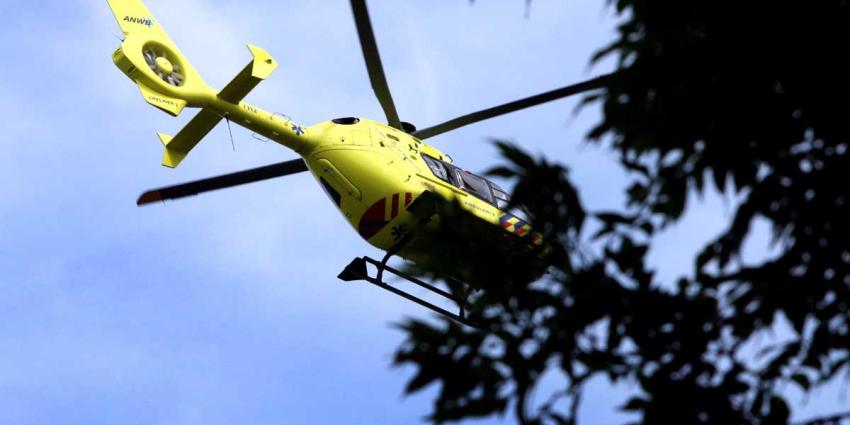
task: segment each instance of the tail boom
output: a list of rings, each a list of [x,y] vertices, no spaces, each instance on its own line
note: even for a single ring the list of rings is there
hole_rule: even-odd
[[[203,109],[174,137],[159,133],[159,137],[165,147],[162,164],[167,167],[176,168],[188,154],[221,120],[226,119],[251,130],[301,154],[313,144],[308,129],[288,119],[269,112],[243,101],[235,104],[220,100],[209,102],[207,107]]]

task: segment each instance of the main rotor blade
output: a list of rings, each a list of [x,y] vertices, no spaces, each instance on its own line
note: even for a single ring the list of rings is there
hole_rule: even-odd
[[[420,139],[425,139],[471,124],[555,100],[603,87],[613,74],[607,74],[596,78],[512,102],[468,114],[413,133],[414,136]]]
[[[371,82],[372,87],[386,115],[389,125],[397,129],[402,130],[401,123],[390,92],[380,57],[367,8],[365,0],[351,0],[351,4],[359,37],[362,50]]]
[[[140,206],[160,201],[177,199],[216,190],[303,172],[309,170],[303,160],[297,159],[243,171],[172,186],[147,191],[138,198],[136,205]]]

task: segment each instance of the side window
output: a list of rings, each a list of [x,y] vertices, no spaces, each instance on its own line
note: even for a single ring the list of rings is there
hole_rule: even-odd
[[[455,167],[455,175],[459,184],[459,187],[467,192],[476,196],[492,204],[493,200],[491,195],[489,186],[487,180],[481,177]]]
[[[422,153],[421,156],[430,169],[434,175],[442,180],[447,182],[451,182],[449,177],[448,172],[445,166],[442,162]]]
[[[490,182],[484,178],[443,162],[426,154],[422,153],[421,157],[434,175],[438,178],[503,210],[507,210],[510,198],[507,192]]]
[[[506,212],[510,201],[510,196],[502,189],[494,184],[491,183],[492,190],[495,204],[498,208]]]

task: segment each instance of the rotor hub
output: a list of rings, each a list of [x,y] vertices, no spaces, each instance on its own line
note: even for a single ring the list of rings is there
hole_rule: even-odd
[[[166,75],[171,75],[174,71],[174,66],[167,58],[160,56],[155,59],[156,65],[159,71],[160,71]]]

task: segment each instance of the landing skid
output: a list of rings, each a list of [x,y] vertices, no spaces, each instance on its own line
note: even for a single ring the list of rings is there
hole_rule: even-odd
[[[337,277],[344,281],[354,281],[363,280],[418,304],[455,321],[471,327],[478,327],[468,321],[465,309],[466,299],[458,300],[451,293],[387,265],[390,255],[388,255],[381,262],[366,256],[354,259]],[[402,290],[385,283],[383,277],[385,271],[432,292],[459,305],[461,310],[456,314]],[[368,264],[374,266],[377,271],[375,277],[370,276]]]
[[[429,309],[443,316],[465,325],[475,328],[479,328],[469,321],[465,309],[469,293],[469,288],[466,289],[462,299],[458,299],[450,293],[431,284],[387,265],[388,260],[398,254],[414,237],[414,233],[409,233],[388,250],[381,262],[366,256],[354,259],[337,277],[344,281],[354,281],[363,280]],[[455,303],[459,306],[459,312],[456,314],[393,286],[386,283],[383,278],[385,271],[390,273]],[[436,213],[437,203],[442,201],[440,197],[426,190],[406,208],[417,217],[419,226],[424,226]],[[368,264],[374,266],[377,271],[374,277],[370,276]]]

